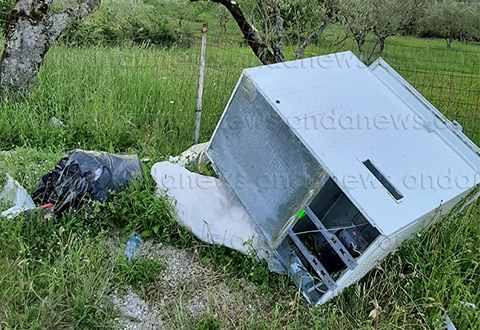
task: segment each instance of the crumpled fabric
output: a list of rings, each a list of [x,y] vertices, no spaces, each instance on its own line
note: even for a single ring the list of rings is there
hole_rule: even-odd
[[[6,183],[0,195],[0,199],[10,204],[14,205],[8,209],[0,213],[1,217],[6,217],[7,219],[11,219],[20,214],[28,210],[34,209],[35,205],[32,199],[25,189],[15,180],[7,173],[6,175],[7,179]]]
[[[161,162],[153,165],[151,174],[157,185],[157,196],[162,197],[166,196],[173,204],[175,211],[175,219],[198,238],[208,243],[223,245],[245,254],[254,253],[261,259],[265,259],[268,263],[270,271],[280,273],[286,272],[267,243],[264,237],[237,198],[222,181],[216,178],[197,174],[189,171],[181,166],[167,162]]]
[[[174,156],[169,156],[169,162],[175,164],[185,167],[192,165],[207,165],[210,161],[206,154],[206,150],[208,145],[208,141],[204,143],[196,144],[192,146],[183,152],[178,156],[172,157]]]
[[[127,186],[131,182],[135,179],[143,180],[141,163],[136,155],[114,155],[104,152],[77,150],[68,151],[57,163],[54,169],[48,172],[43,176],[32,194],[33,201],[41,206],[50,203],[54,204],[54,211],[57,216],[71,207],[79,207],[84,203],[91,200],[101,202],[105,202],[109,197],[109,192],[117,193]]]

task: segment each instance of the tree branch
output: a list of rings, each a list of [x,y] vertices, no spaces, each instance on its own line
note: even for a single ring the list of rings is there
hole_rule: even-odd
[[[52,27],[52,36],[55,40],[66,27],[76,19],[81,19],[94,12],[99,8],[101,1],[99,0],[86,0],[78,5],[73,7],[68,8],[57,14],[52,14],[50,19]]]
[[[329,19],[325,19],[317,30],[310,34],[305,40],[302,44],[297,50],[295,55],[295,59],[300,59],[303,57],[305,49],[311,44],[317,40],[320,35],[321,37],[321,35],[329,23],[330,21]]]
[[[275,12],[276,30],[275,28],[276,37],[275,41],[272,46],[273,49],[276,62],[283,62],[284,58],[282,50],[282,39],[283,23],[283,19],[281,15],[280,8],[279,4],[277,2],[275,5]]]
[[[373,47],[370,54],[367,59],[367,63],[371,63],[370,62],[373,57],[378,44],[379,44],[379,39],[377,39],[374,45],[373,46]]]
[[[258,32],[255,27],[248,22],[245,16],[236,1],[230,0],[190,0],[190,2],[211,1],[223,5],[230,13],[236,22],[240,29],[243,35],[245,40],[255,54],[263,64],[271,64],[277,62],[275,57],[266,44],[262,40]]]

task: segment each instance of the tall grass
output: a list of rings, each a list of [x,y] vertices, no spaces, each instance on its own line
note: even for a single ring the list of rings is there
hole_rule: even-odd
[[[80,147],[88,149],[111,150],[126,152],[133,151],[159,157],[177,153],[189,146],[193,140],[193,136],[198,68],[198,48],[146,49],[139,47],[111,48],[96,47],[88,48],[70,48],[58,46],[49,52],[39,76],[39,84],[27,100],[4,99],[0,107],[0,149],[9,149],[15,146],[32,146],[44,148],[54,145],[67,149]],[[225,51],[210,46],[205,93],[201,141],[209,138],[233,87],[245,63],[253,65],[258,63],[252,58],[241,64],[233,59],[229,66],[225,59],[219,60]],[[50,119],[54,116],[65,122],[66,130],[54,130]],[[239,55],[247,53],[247,49],[235,48]]]
[[[133,229],[166,243],[193,249],[205,263],[212,266],[234,286],[242,278],[256,283],[272,307],[272,311],[256,311],[254,316],[249,315],[245,328],[340,329],[437,328],[446,312],[459,328],[480,328],[479,311],[463,308],[460,300],[480,304],[479,204],[472,205],[463,217],[447,218],[382,262],[363,280],[325,306],[312,308],[296,295],[298,291],[285,277],[269,274],[265,265],[225,249],[201,244],[171,219],[163,202],[154,197],[155,185],[149,176],[149,165],[145,169],[145,186],[118,195],[104,207],[89,215],[72,214],[54,221],[20,218],[10,221],[0,220],[0,328],[36,329],[41,328],[95,328],[112,327],[115,314],[108,302],[108,295],[116,285],[122,285],[136,277],[150,279],[152,274],[134,273],[120,264],[121,252],[105,250],[106,231],[115,231],[125,238]],[[28,98],[16,99],[5,97],[0,105],[0,149],[13,151],[0,154],[0,171],[9,173],[30,191],[45,171],[51,168],[65,150],[79,148],[137,154],[157,162],[178,153],[192,144],[195,118],[195,105],[199,52],[198,44],[190,48],[98,47],[73,48],[57,45],[48,54],[39,76],[39,83]],[[449,52],[441,40],[426,41],[413,38],[395,37],[388,43],[383,57],[435,105],[451,119],[457,119],[474,142],[480,142],[478,133],[480,96],[478,48],[455,43]],[[207,52],[207,65],[202,116],[201,141],[207,141],[211,135],[242,69],[260,64],[249,49],[237,40],[217,40],[211,35]],[[310,56],[356,48],[350,41],[340,46],[332,46],[332,36],[326,34],[319,46],[310,47],[305,55]],[[199,326],[210,325],[228,327],[228,320],[207,316]],[[63,121],[66,129],[53,126],[51,122],[53,115]],[[287,46],[286,53],[290,59],[294,51]]]

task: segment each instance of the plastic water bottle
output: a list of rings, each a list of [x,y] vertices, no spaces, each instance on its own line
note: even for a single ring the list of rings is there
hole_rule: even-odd
[[[129,262],[135,258],[135,252],[141,243],[141,239],[139,235],[135,232],[129,236],[129,237],[125,246],[125,253],[127,260],[127,262]]]

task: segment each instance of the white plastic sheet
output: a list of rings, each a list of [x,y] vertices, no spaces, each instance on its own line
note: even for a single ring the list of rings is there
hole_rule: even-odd
[[[19,214],[31,209],[35,209],[35,204],[30,196],[22,186],[7,173],[6,175],[7,179],[6,183],[0,195],[0,200],[2,200],[13,205],[12,207],[0,213],[0,215],[9,219],[13,218]]]
[[[271,272],[285,273],[283,268],[272,251],[267,244],[265,239],[239,201],[221,180],[214,178],[193,173],[178,165],[167,162],[155,163],[151,170],[151,175],[157,184],[159,196],[167,195],[174,204],[176,220],[201,240],[209,243],[223,245],[245,254],[255,252],[259,258],[267,260]]]
[[[208,142],[204,143],[198,144],[192,146],[183,152],[178,156],[172,157],[171,155],[168,162],[175,164],[185,167],[192,164],[197,165],[204,165],[210,162],[205,152],[208,144]]]

